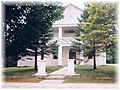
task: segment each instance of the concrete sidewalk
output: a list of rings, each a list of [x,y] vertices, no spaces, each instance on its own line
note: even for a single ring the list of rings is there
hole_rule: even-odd
[[[57,84],[47,84],[33,83],[4,83],[2,86],[2,88],[46,88],[44,89],[52,88],[56,88],[60,89],[61,88],[62,89],[63,88],[78,89],[119,89],[119,88],[118,84],[106,84],[100,83],[102,84],[90,83],[86,83],[82,84],[84,83],[80,84],[67,83]]]

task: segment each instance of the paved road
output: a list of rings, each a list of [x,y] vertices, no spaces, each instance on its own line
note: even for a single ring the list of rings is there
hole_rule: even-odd
[[[51,88],[68,88],[75,89],[79,88],[80,89],[81,88],[86,89],[90,88],[88,89],[93,89],[91,88],[96,89],[118,89],[119,88],[117,84],[102,84],[104,83],[100,84],[92,83],[93,84],[88,83],[82,84],[78,84],[68,83],[70,84],[62,83],[51,84],[47,84],[33,83],[3,83],[2,88],[46,88],[44,89]]]

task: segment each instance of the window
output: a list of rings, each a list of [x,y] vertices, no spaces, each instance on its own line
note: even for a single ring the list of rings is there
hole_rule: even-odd
[[[74,33],[74,30],[69,30],[69,33]]]
[[[64,33],[74,33],[74,30],[64,30]]]
[[[69,52],[69,59],[75,59],[74,64],[76,64],[76,50],[74,49],[70,49]]]
[[[58,59],[58,54],[57,53],[53,53],[53,59]]]
[[[88,55],[88,59],[92,59],[92,55]]]
[[[70,49],[69,52],[69,59],[75,59],[76,57],[76,50],[74,49]]]

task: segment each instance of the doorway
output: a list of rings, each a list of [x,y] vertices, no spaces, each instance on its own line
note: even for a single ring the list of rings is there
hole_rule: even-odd
[[[70,49],[69,52],[69,59],[75,59],[74,64],[76,64],[76,50],[74,49]]]

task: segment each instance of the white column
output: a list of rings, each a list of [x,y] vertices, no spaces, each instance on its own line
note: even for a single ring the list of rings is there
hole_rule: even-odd
[[[45,60],[41,60],[41,56],[37,56],[38,60],[37,61],[37,65],[38,73],[37,71],[36,75],[41,76],[46,76],[47,75],[46,70]]]
[[[58,37],[61,38],[62,38],[62,27],[59,27],[58,33]]]
[[[62,27],[59,27],[58,34],[58,38],[60,39],[59,42],[60,40],[59,44],[60,46],[58,48],[58,65],[62,65],[62,45],[61,41],[62,37]]]
[[[59,46],[58,51],[58,65],[62,65],[62,46]]]

